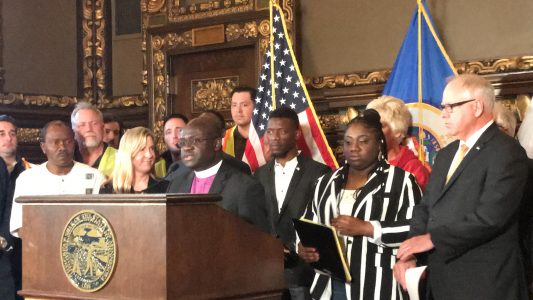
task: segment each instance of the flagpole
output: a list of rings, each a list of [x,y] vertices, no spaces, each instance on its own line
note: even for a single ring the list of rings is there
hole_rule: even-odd
[[[302,89],[308,102],[309,107],[311,110],[313,115],[318,120],[316,112],[313,104],[310,97],[301,73],[301,71],[297,63],[297,60],[293,51],[293,47],[287,27],[285,21],[285,17],[282,8],[278,4],[274,4],[279,11],[281,16],[281,21],[283,24],[284,34],[287,38],[288,49],[290,52],[291,57],[294,62],[294,65],[298,79],[302,84]],[[339,167],[338,163],[328,143],[327,146],[327,150],[332,160],[335,169]],[[318,129],[323,140],[327,142],[325,135],[322,128],[319,123]],[[274,74],[272,72],[272,78],[274,78]],[[272,0],[270,2],[272,7]],[[272,8],[271,9],[271,15],[272,13]]]
[[[421,0],[417,0],[418,10],[418,102],[419,106],[418,113],[418,122],[419,126],[418,135],[419,142],[418,153],[418,157],[420,161],[424,162],[425,160],[423,149],[423,129],[421,125],[422,123],[423,113],[421,108],[420,110],[420,106],[423,102],[423,98],[422,65],[422,31],[421,14],[422,10],[421,7],[422,5]]]
[[[454,74],[457,76],[458,74],[452,62],[444,48],[441,42],[434,29],[433,25],[429,19],[429,18],[425,9],[423,6],[420,7],[422,11],[422,15],[423,15],[425,20],[428,25],[428,27],[434,38],[443,55],[450,67]]]
[[[273,25],[273,0],[269,1],[270,17],[270,33],[269,50],[271,54],[270,57],[270,61],[271,83],[270,83],[272,99],[272,106],[275,111],[276,107],[276,96],[275,87],[274,66],[275,68],[274,59],[274,42],[273,29],[272,31]]]

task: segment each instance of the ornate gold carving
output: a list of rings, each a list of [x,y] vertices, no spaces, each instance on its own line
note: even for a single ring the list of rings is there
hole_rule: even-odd
[[[93,47],[94,55],[93,61],[94,65],[93,70],[95,73],[96,82],[93,81],[93,84],[96,84],[96,94],[93,98],[97,103],[99,107],[103,107],[104,104],[103,99],[106,95],[105,90],[106,84],[105,80],[106,72],[106,66],[104,54],[104,50],[106,46],[105,41],[105,31],[106,23],[104,17],[104,0],[93,0],[95,5],[94,8],[94,18],[93,23],[94,37],[93,41],[94,41]]]
[[[245,12],[253,10],[253,3],[249,0],[241,0],[227,1],[214,0],[208,1],[196,1],[188,3],[192,1],[170,1],[168,7],[168,20],[171,22],[180,22],[200,19]]]
[[[311,87],[315,89],[328,88],[345,87],[361,85],[370,84],[381,83],[385,82],[390,72],[391,71],[385,70],[387,71],[372,72],[368,73],[333,75],[320,77],[310,78],[305,78],[306,85]]]
[[[231,24],[227,25],[226,30],[226,37],[227,41],[233,41],[239,39],[241,36],[247,39],[250,38],[256,38],[258,34],[258,31],[257,24],[254,20],[253,22],[248,22],[241,26],[241,24]]]
[[[83,5],[83,18],[82,22],[83,32],[83,39],[82,44],[84,56],[83,59],[83,66],[84,78],[83,82],[84,90],[83,95],[85,101],[95,103],[100,108],[106,108],[136,106],[144,106],[148,104],[147,97],[146,60],[143,61],[143,69],[141,81],[143,88],[143,95],[137,95],[118,97],[111,97],[106,94],[106,61],[109,59],[105,56],[107,44],[105,44],[106,36],[105,37],[107,24],[104,17],[105,0],[84,0]],[[157,12],[160,8],[164,7],[165,0],[143,0],[141,3],[142,12],[151,11]],[[143,21],[142,34],[144,38],[146,35],[146,16],[143,14],[142,23]],[[140,51],[146,52],[145,37]]]
[[[17,104],[37,106],[65,107],[72,105],[78,102],[77,97],[59,96],[54,96],[32,95],[28,95],[17,93],[10,93],[6,94],[0,94],[0,104],[8,104],[13,105]]]
[[[153,13],[157,13],[163,10],[165,6],[165,0],[141,0],[141,11],[144,12]],[[179,4],[179,0],[175,0],[172,2],[176,2]]]
[[[153,131],[158,141],[156,146],[160,154],[162,152],[167,148],[162,138],[163,136],[163,120],[166,114],[166,101],[167,93],[166,88],[168,85],[168,81],[165,75],[166,63],[166,53],[161,50],[166,45],[165,38],[157,36],[152,37],[152,64],[151,69],[153,89],[152,92],[154,104],[153,109]]]
[[[482,75],[489,74],[503,73],[512,71],[527,70],[531,70],[533,67],[533,56],[521,56],[523,57],[504,58],[470,62],[460,63],[455,64],[458,73],[474,73]]]
[[[334,155],[335,155],[338,160],[339,161],[343,161],[343,156],[344,158],[343,151],[343,146],[341,145],[337,145],[333,150]],[[339,159],[340,158],[342,159]]]
[[[524,118],[526,113],[532,104],[531,98],[527,95],[518,95],[516,99],[515,104],[517,109],[518,115],[520,122],[522,122]]]
[[[342,122],[341,123],[341,118],[342,117],[337,114],[330,114],[320,115],[320,114],[316,116],[318,116],[321,127],[325,130],[331,130],[336,129]]]
[[[533,70],[533,56],[524,56],[520,57],[504,58],[458,63],[455,64],[458,73],[474,73],[482,75],[487,75],[525,71],[529,71]],[[354,73],[350,74],[329,75],[310,78],[305,78],[306,85],[311,88],[316,89],[344,87],[348,87],[380,83],[384,83],[390,74],[390,70],[381,70],[381,71]]]
[[[192,46],[192,31],[187,31],[180,34],[174,33],[169,33],[164,36],[165,37],[157,36],[152,37],[152,45],[153,49],[158,50],[168,50],[173,49],[179,46],[183,46],[188,47]],[[165,62],[158,59],[159,62],[164,64]],[[156,54],[154,52],[154,57]],[[155,59],[154,62],[155,64]]]
[[[144,106],[148,104],[146,97],[136,95],[131,96],[126,96],[110,98],[106,96],[99,99],[98,107],[103,108],[129,107],[132,106]]]
[[[34,128],[18,128],[17,131],[17,138],[19,143],[39,143],[39,139],[40,129]]]
[[[232,77],[214,78],[195,80],[191,80],[191,86],[192,104],[193,112],[199,112],[211,109],[220,111],[221,110],[228,110],[231,105],[231,99],[230,95],[232,90],[239,85],[239,76],[230,76]]]
[[[82,23],[82,41],[83,57],[82,61],[83,71],[83,95],[84,99],[88,100],[93,98],[93,80],[94,76],[93,71],[93,41],[93,32],[92,28],[93,24],[92,18],[93,10],[93,4],[91,0],[83,0],[82,16],[83,14]]]
[[[284,2],[283,0],[281,6],[286,20],[288,29],[292,28],[293,27],[288,25],[292,25],[294,21],[294,13],[293,8],[295,5],[294,1],[292,0],[285,0]]]

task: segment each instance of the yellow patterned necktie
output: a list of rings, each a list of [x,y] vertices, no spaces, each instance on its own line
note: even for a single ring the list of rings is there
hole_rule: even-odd
[[[451,178],[453,174],[456,170],[458,166],[459,166],[465,155],[468,152],[469,148],[466,144],[462,144],[456,158],[452,163],[452,165],[451,165],[446,178],[446,182],[447,184],[450,178]]]

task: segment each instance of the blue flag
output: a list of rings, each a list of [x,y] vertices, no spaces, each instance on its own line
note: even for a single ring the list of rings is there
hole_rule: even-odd
[[[403,43],[385,87],[383,94],[398,98],[407,103],[413,117],[413,128],[411,134],[417,137],[416,144],[420,159],[432,164],[436,151],[447,144],[448,138],[443,135],[439,106],[441,102],[444,88],[448,77],[458,74],[440,41],[431,17],[424,1],[419,1]]]

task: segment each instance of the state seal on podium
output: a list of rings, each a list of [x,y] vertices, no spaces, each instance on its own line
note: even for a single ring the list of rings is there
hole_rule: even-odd
[[[94,292],[104,287],[112,275],[116,262],[116,240],[112,228],[107,220],[100,214],[92,210],[83,210],[74,215],[66,225],[61,239],[60,254],[63,269],[70,283],[78,289],[84,292]]]

